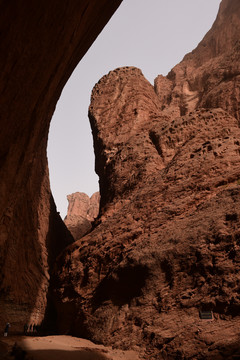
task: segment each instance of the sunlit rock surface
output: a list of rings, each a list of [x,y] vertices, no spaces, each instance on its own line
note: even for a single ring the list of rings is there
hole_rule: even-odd
[[[182,62],[173,68],[167,77],[159,76],[155,79],[155,89],[161,100],[163,112],[168,114],[183,115],[197,108],[222,108],[239,120],[240,84],[240,66],[239,62],[240,42],[239,36],[240,30],[240,8],[238,0],[223,0],[220,6],[218,17],[210,31],[206,35],[195,50],[185,56]]]
[[[66,218],[64,220],[65,224],[71,233],[75,240],[78,240],[91,230],[93,221],[98,217],[99,211],[100,196],[99,192],[95,192],[90,198],[87,194],[81,192],[77,192],[67,196],[68,202],[68,210]]]

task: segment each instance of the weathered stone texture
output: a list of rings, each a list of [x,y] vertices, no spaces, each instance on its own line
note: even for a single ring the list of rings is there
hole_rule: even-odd
[[[86,234],[92,229],[92,224],[97,217],[99,213],[100,196],[99,192],[96,192],[89,198],[88,194],[77,192],[67,196],[68,202],[69,202],[67,215],[64,221],[65,224],[71,233],[74,239],[78,240]]]
[[[240,94],[239,90],[240,80],[240,66],[239,62],[240,42],[239,38],[240,28],[240,9],[238,0],[228,0],[221,3],[218,16],[211,29],[206,35],[195,50],[185,56],[182,62],[173,68],[166,78],[160,75],[155,80],[155,89],[162,101],[162,110],[166,113],[178,114],[183,115],[199,107],[210,108],[215,108],[220,107],[228,112],[239,120]]]
[[[60,331],[91,338],[95,341],[127,349],[139,346],[145,349],[144,359],[230,359],[238,349],[240,319],[239,315],[240,225],[240,139],[238,95],[233,100],[233,92],[238,93],[238,75],[228,78],[221,73],[222,63],[229,70],[229,56],[238,60],[240,51],[234,40],[240,21],[240,2],[223,0],[218,17],[212,29],[205,37],[204,51],[199,47],[174,68],[166,78],[158,76],[154,87],[144,78],[140,70],[132,67],[118,68],[102,78],[93,90],[89,114],[93,134],[96,159],[96,170],[100,178],[101,207],[97,225],[91,233],[73,244],[58,258],[54,281],[59,285],[55,289],[58,312],[65,315],[59,318]],[[213,311],[214,317],[212,321],[199,319],[200,310]],[[226,49],[221,43],[223,32],[230,39]],[[232,61],[233,68],[238,69],[237,61]]]

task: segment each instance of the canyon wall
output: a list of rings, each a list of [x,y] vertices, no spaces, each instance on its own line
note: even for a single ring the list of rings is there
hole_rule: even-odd
[[[239,116],[239,56],[240,4],[238,0],[223,0],[215,23],[198,47],[170,72],[167,77],[157,76],[154,87],[146,80],[139,69],[131,67],[117,69],[104,76],[93,89],[89,113],[94,139],[96,162],[96,171],[100,179],[101,204],[99,217],[92,232],[68,247],[57,260],[53,280],[55,284],[55,302],[59,315],[58,327],[60,332],[90,338],[95,341],[125,349],[139,349],[144,359],[230,359],[239,350],[240,302],[239,294],[240,244],[240,139]],[[199,314],[206,311],[212,319],[204,321]]]
[[[2,329],[7,320],[12,324],[11,331],[22,331],[24,322],[40,323],[44,316],[49,280],[49,271],[56,257],[73,239],[58,215],[50,191],[46,152],[49,124],[56,104],[64,85],[75,67],[121,2],[117,0],[110,2],[106,0],[100,1],[95,0],[91,1],[32,1],[28,0],[10,1],[0,0],[0,7],[0,62],[1,70],[0,81],[1,105],[0,122],[1,126],[0,141],[0,297],[0,322]]]
[[[221,3],[218,16],[212,28],[192,53],[186,55],[181,63],[174,67],[167,77],[159,76],[155,79],[155,90],[161,100],[163,112],[176,115],[183,115],[197,108],[222,108],[239,120],[239,107],[240,95],[239,91],[240,69],[238,58],[240,47],[239,32],[240,34],[240,8],[237,0],[226,0]]]

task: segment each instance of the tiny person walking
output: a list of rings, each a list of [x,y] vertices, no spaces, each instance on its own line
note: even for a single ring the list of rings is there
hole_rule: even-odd
[[[4,336],[7,337],[8,335],[9,328],[11,327],[10,323],[7,323],[4,331]]]

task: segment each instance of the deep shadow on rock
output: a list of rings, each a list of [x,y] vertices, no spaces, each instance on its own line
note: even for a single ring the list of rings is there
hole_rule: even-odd
[[[4,356],[8,353],[8,349],[7,345],[0,341],[0,359],[3,358],[4,358]]]
[[[50,273],[49,269],[57,254],[72,241],[69,236],[55,209],[50,190],[46,152],[49,124],[58,99],[65,84],[75,67],[121,2],[117,0],[113,2],[103,1],[75,1],[71,2],[18,0],[20,1],[0,1],[0,31],[1,35],[0,50],[0,61],[1,69],[0,82],[1,102],[0,167],[0,305],[0,323],[2,328],[8,320],[12,325],[11,332],[22,332],[24,323],[41,323],[45,312]]]

